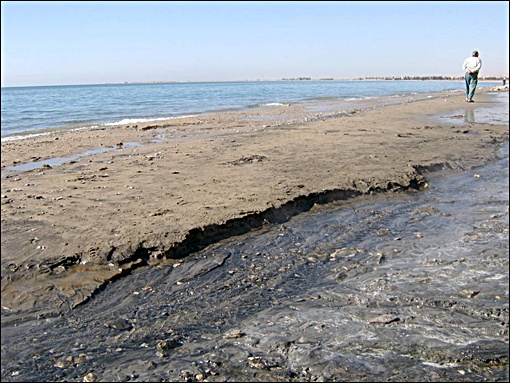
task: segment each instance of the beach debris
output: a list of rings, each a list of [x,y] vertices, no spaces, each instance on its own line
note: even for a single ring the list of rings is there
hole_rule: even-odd
[[[491,91],[507,91],[509,90],[509,86],[508,85],[504,85],[502,86],[498,86],[491,88]]]
[[[235,339],[243,337],[245,335],[247,335],[244,332],[239,329],[231,329],[224,334],[223,338],[226,339]]]
[[[237,165],[241,165],[246,164],[257,162],[261,162],[267,158],[266,156],[260,155],[251,155],[249,156],[244,156],[234,161],[228,162],[227,164]]]
[[[248,365],[253,368],[260,369],[269,370],[269,367],[265,360],[264,360],[260,357],[259,357],[252,356],[248,357]]]
[[[331,258],[349,258],[353,257],[357,254],[359,253],[363,253],[364,251],[363,249],[353,248],[341,248],[336,250],[328,256]]]
[[[434,207],[427,206],[427,207],[418,208],[411,213],[413,216],[420,215],[428,215],[437,214],[441,212],[438,208]]]
[[[369,323],[374,324],[388,324],[394,322],[400,321],[399,317],[393,314],[383,314],[369,320]]]
[[[179,346],[179,343],[176,338],[171,338],[173,339],[158,340],[156,344],[156,355],[160,357],[165,357],[169,355],[170,351],[171,350]]]
[[[129,330],[133,327],[130,321],[126,319],[122,318],[118,318],[105,324],[106,327],[115,329],[120,331]]]
[[[469,298],[473,298],[479,294],[480,292],[481,291],[471,290],[466,290],[462,292]]]
[[[387,259],[385,255],[382,253],[379,252],[376,254],[377,258],[377,263],[380,264],[384,263]]]
[[[83,379],[84,382],[94,382],[98,379],[97,378],[93,372],[91,372],[87,374]]]

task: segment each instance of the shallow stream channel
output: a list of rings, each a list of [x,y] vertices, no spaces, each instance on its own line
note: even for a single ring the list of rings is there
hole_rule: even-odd
[[[509,380],[509,304],[509,171],[507,142],[501,149],[499,161],[473,170],[431,178],[427,190],[355,198],[351,200],[320,205],[283,223],[265,225],[260,229],[241,236],[231,237],[184,258],[137,270],[105,287],[86,303],[59,317],[28,320],[2,324],[2,382],[55,381],[135,381],[170,382],[179,381],[292,382],[359,381],[472,382]]]

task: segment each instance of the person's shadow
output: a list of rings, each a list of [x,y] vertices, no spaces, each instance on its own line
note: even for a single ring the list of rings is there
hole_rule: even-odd
[[[470,123],[474,123],[476,122],[475,118],[475,114],[473,109],[467,109],[465,110],[464,121]]]

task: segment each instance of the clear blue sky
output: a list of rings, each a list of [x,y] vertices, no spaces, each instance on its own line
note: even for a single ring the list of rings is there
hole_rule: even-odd
[[[277,80],[284,77],[343,78],[410,75],[414,76],[443,75],[462,76],[461,64],[475,48],[483,61],[482,76],[509,76],[509,1],[357,2],[249,1],[227,2],[159,1],[129,2],[87,1],[49,2],[1,1],[1,86],[92,84],[116,82],[179,81]]]

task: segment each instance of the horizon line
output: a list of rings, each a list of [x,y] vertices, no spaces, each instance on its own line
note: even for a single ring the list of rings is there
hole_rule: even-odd
[[[157,84],[166,83],[218,83],[241,82],[258,82],[307,81],[365,81],[369,80],[386,81],[411,81],[415,80],[424,81],[460,81],[465,80],[463,76],[432,75],[420,76],[413,76],[403,75],[401,76],[372,76],[345,78],[337,78],[329,77],[313,78],[308,76],[304,76],[274,79],[251,79],[235,80],[204,80],[200,81],[192,80],[161,80],[139,81],[123,81],[115,82],[93,83],[58,84],[34,85],[10,85],[6,86],[2,85],[1,88],[37,87],[54,86],[68,86],[101,85]],[[495,81],[508,79],[508,75],[488,75],[479,77],[479,81]]]

